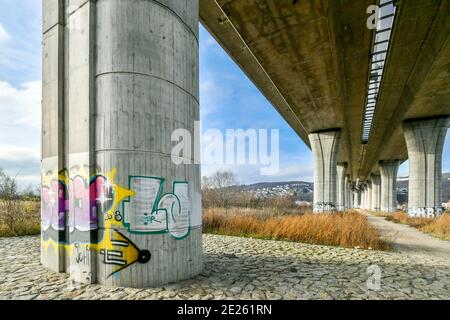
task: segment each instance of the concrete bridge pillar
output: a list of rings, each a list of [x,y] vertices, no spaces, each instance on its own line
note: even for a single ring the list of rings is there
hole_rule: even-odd
[[[337,152],[341,134],[340,130],[333,130],[329,131],[322,131],[310,134],[309,137],[312,149],[314,162],[314,212],[316,213],[333,212],[337,210],[337,187],[336,183],[337,175]]]
[[[347,164],[343,163],[341,163],[337,165],[337,211],[341,212],[346,210],[346,182],[347,174],[346,176],[347,168]]]
[[[372,211],[372,185],[371,181],[369,181],[367,182],[366,193],[366,207],[365,209],[370,211],[371,209]]]
[[[184,128],[194,134],[194,122],[199,119],[199,53],[198,32],[199,14],[198,1],[86,0],[45,0],[43,4],[44,33],[43,42],[43,111],[42,208],[42,263],[52,270],[70,273],[74,281],[128,287],[152,287],[193,277],[202,271],[202,251],[200,169],[198,165],[194,165],[191,156],[180,155],[184,164],[175,164],[171,158],[171,135],[174,130]]]
[[[381,176],[381,211],[386,212],[395,212],[397,208],[396,189],[396,182],[398,170],[401,162],[399,161],[380,161],[379,165]]]
[[[357,194],[358,204],[357,208],[361,209],[362,207],[363,194],[361,189],[360,189]]]
[[[363,209],[365,209],[366,205],[366,185],[364,184],[362,185],[361,186],[361,204],[360,208]]]
[[[351,209],[352,207],[351,196],[351,192],[350,177],[347,175],[346,175],[344,184],[345,186],[345,209]]]
[[[450,122],[450,116],[428,119],[408,120],[403,124],[403,128],[407,145],[410,164],[409,173],[409,182],[408,215],[415,217],[427,217],[432,218],[438,216],[443,213],[442,202],[442,154],[446,136]]]
[[[358,191],[357,189],[353,189],[352,192],[352,204],[354,205],[351,207],[355,209],[358,208]]]
[[[356,207],[356,203],[355,201],[356,195],[355,195],[356,193],[352,185],[350,195],[350,199],[351,205],[352,203],[351,209],[354,209]]]
[[[377,175],[373,175],[371,178],[372,190],[372,197],[371,210],[377,212],[381,210],[381,176]]]

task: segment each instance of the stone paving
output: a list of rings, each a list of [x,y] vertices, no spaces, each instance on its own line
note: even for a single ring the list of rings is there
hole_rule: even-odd
[[[204,235],[205,267],[201,275],[191,280],[158,288],[146,289],[109,288],[96,285],[89,285],[78,288],[71,287],[68,276],[47,271],[39,264],[39,237],[0,238],[0,299],[106,299],[110,300],[125,299],[224,299],[419,299],[450,299],[450,257],[434,257],[402,254],[398,253],[370,251],[293,243],[211,235]],[[377,291],[377,268],[381,270],[380,287]]]

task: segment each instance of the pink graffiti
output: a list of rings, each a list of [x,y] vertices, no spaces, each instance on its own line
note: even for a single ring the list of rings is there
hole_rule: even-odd
[[[54,230],[65,230],[65,210],[66,206],[65,195],[65,187],[63,183],[59,181],[52,180],[49,188],[48,186],[42,188],[41,215],[41,224],[44,231],[49,229],[50,225]]]
[[[42,197],[41,220],[42,229],[45,231],[51,227],[55,230],[65,230],[67,213],[67,225],[71,233],[76,230],[84,232],[98,229],[98,219],[112,207],[114,198],[114,188],[104,176],[97,176],[88,182],[82,176],[77,176],[69,181],[68,189],[62,181],[52,181],[50,187],[46,186],[42,186]]]

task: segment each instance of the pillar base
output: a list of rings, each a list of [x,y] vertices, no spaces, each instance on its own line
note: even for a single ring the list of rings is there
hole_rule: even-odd
[[[421,119],[411,119],[404,122],[403,126],[410,164],[408,206],[408,214],[413,217],[435,218],[443,213],[442,202],[442,156],[445,139],[450,123],[450,116],[444,116],[435,118]]]
[[[441,207],[422,207],[420,208],[408,208],[408,214],[410,217],[423,218],[435,218],[441,216],[445,210]]]
[[[313,213],[332,213],[337,211],[337,209],[335,205],[331,203],[318,203],[314,205]]]

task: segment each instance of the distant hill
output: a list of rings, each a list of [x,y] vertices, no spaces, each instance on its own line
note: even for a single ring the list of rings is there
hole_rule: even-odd
[[[281,196],[292,195],[299,201],[307,201],[309,202],[313,201],[313,197],[314,183],[301,181],[293,181],[289,182],[267,182],[241,186],[242,190],[253,192],[261,197]],[[401,204],[407,202],[408,196],[408,178],[402,177],[397,183],[397,190],[398,200]],[[443,202],[447,202],[450,201],[450,173],[444,173],[442,178],[443,186]]]
[[[311,202],[313,199],[313,192],[314,184],[310,182],[296,181],[291,182],[282,182],[260,183],[250,185],[242,186],[242,191],[249,191],[254,193],[261,197],[284,196],[294,196],[296,200],[301,201],[306,201]]]
[[[408,184],[409,182],[407,177],[403,178],[399,181],[397,181],[397,187],[398,201],[401,203],[407,202],[408,190]],[[442,193],[443,202],[449,202],[450,200],[450,173],[444,173],[442,177]]]

